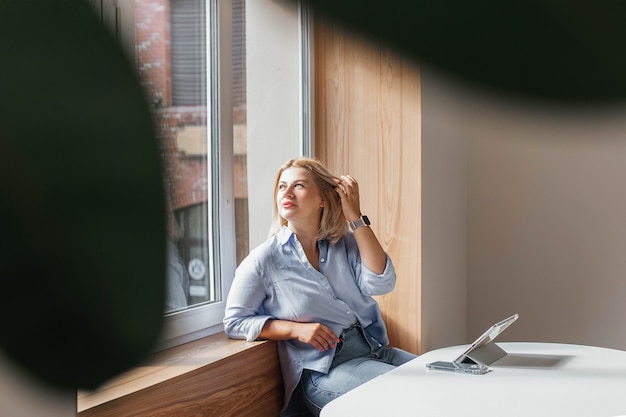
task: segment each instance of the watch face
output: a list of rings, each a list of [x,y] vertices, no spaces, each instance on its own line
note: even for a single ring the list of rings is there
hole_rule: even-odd
[[[370,225],[370,221],[366,215],[363,215],[362,217],[365,224],[369,226]]]

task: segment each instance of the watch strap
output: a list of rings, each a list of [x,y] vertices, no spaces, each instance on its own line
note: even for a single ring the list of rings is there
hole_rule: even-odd
[[[370,222],[367,216],[362,215],[360,218],[354,221],[348,221],[351,230],[353,231],[363,226],[369,227],[370,223]]]

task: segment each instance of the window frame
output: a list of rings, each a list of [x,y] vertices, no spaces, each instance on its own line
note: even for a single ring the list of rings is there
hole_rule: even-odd
[[[314,154],[313,104],[312,49],[311,22],[314,17],[306,3],[283,0],[255,0],[246,2],[246,34],[253,42],[246,41],[247,74],[253,73],[254,77],[247,76],[247,88],[248,173],[249,194],[249,245],[251,249],[264,241],[270,226],[273,201],[272,189],[275,172],[284,161],[298,155],[310,156]],[[211,90],[218,94],[219,108],[211,108],[212,138],[220,138],[211,144],[212,152],[219,152],[221,167],[213,185],[219,190],[212,211],[220,216],[214,219],[219,228],[212,254],[220,261],[219,270],[210,272],[219,274],[221,285],[221,301],[189,309],[167,316],[164,335],[160,345],[165,348],[223,331],[223,321],[226,298],[234,277],[237,261],[235,234],[233,122],[232,71],[232,0],[206,0],[215,3],[217,10],[207,7],[216,19],[217,33],[207,29],[207,34],[219,55],[218,77],[207,77],[211,82]],[[273,145],[268,153],[266,144],[258,145],[262,137],[271,137]],[[265,48],[269,42],[279,54],[268,54]],[[268,99],[275,100],[272,106],[265,105]],[[294,84],[286,84],[287,77]],[[262,36],[258,33],[259,27],[263,32]]]
[[[206,0],[207,19],[206,25],[207,89],[207,137],[209,153],[207,157],[207,182],[211,187],[208,198],[209,271],[212,282],[216,284],[216,293],[220,295],[217,300],[178,311],[165,314],[163,333],[156,350],[165,349],[222,331],[226,297],[234,276],[236,254],[234,230],[235,230],[234,207],[233,161],[232,75],[232,16],[230,0]]]
[[[207,177],[212,189],[208,196],[210,251],[209,273],[217,285],[218,300],[191,306],[187,309],[166,312],[161,336],[155,347],[156,352],[223,331],[223,320],[227,295],[232,283],[237,265],[236,237],[235,233],[234,162],[232,67],[232,0],[205,0],[207,13],[206,28],[206,57],[212,61],[207,64],[207,129],[208,135]],[[313,16],[305,2],[286,0],[246,0],[246,9],[252,5],[257,13],[265,15],[257,25],[268,31],[274,42],[289,42],[297,38],[297,48],[292,43],[286,48],[274,46],[279,50],[278,63],[267,59],[260,65],[262,74],[273,78],[262,81],[264,94],[279,92],[277,105],[263,109],[257,119],[265,119],[268,112],[291,120],[286,133],[283,121],[279,126],[274,120],[259,127],[267,136],[278,138],[275,148],[270,155],[255,155],[256,161],[250,164],[250,152],[248,152],[248,171],[255,171],[255,189],[262,189],[264,194],[251,196],[255,206],[249,210],[250,248],[257,246],[264,238],[269,227],[272,198],[271,192],[267,192],[268,181],[272,181],[277,167],[289,158],[298,155],[312,156],[314,147],[313,138],[312,58],[312,38],[308,33]],[[135,37],[134,0],[86,0],[106,26],[115,29],[113,34],[133,62]],[[296,74],[297,86],[292,90],[284,91],[284,74]],[[219,155],[218,164],[210,155]],[[253,149],[253,155],[258,151],[258,147]],[[259,167],[264,171],[259,176]]]

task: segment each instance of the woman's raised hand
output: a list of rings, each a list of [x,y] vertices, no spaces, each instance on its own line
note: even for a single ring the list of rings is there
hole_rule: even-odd
[[[334,180],[338,183],[335,189],[341,199],[343,213],[346,220],[351,221],[357,220],[361,216],[360,207],[360,203],[359,186],[356,180],[351,175],[342,175]]]

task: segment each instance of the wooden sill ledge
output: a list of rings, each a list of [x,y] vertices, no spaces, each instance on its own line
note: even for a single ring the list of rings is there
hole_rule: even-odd
[[[151,417],[183,414],[190,415],[195,410],[202,410],[203,416],[208,410],[217,413],[212,415],[228,416],[232,415],[277,416],[282,400],[282,386],[275,342],[267,341],[250,342],[228,339],[223,332],[157,353],[150,357],[145,364],[137,367],[116,378],[93,392],[79,392],[77,407],[79,417],[132,415],[137,416],[145,415]]]

